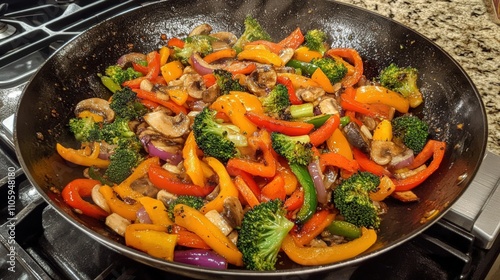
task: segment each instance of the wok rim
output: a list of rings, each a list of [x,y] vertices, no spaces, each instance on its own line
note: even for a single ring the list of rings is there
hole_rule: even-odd
[[[459,199],[470,185],[477,173],[486,153],[488,137],[488,125],[486,111],[481,95],[470,77],[463,68],[448,52],[421,33],[393,19],[364,8],[348,3],[326,0],[342,6],[346,6],[356,10],[360,13],[367,13],[402,27],[434,47],[448,58],[458,69],[479,102],[479,106],[481,110],[481,122],[486,126],[482,138],[481,150],[479,152],[481,160],[476,163],[473,171],[468,173],[470,180],[466,185],[460,185],[461,191],[448,206],[431,220],[427,222],[409,234],[401,237],[394,241],[379,248],[361,254],[353,258],[331,264],[318,266],[309,266],[271,271],[256,271],[241,269],[235,269],[219,270],[172,262],[153,257],[147,254],[104,236],[79,222],[54,203],[43,188],[39,186],[31,173],[23,171],[29,169],[21,153],[18,138],[18,111],[31,83],[43,69],[45,64],[49,63],[59,52],[88,32],[117,18],[125,16],[131,12],[167,1],[163,1],[148,3],[139,7],[134,8],[106,19],[86,29],[65,43],[47,58],[27,82],[20,97],[14,117],[14,129],[13,134],[16,154],[25,176],[47,203],[51,207],[68,222],[73,226],[109,249],[115,252],[146,265],[169,272],[191,277],[204,274],[205,276],[218,277],[222,276],[229,277],[239,276],[244,277],[260,276],[269,277],[278,277],[308,274],[314,274],[350,268],[358,264],[387,252],[419,235],[441,219],[451,208],[454,203]]]

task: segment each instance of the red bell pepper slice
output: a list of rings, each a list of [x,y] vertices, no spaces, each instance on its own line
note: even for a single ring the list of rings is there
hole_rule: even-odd
[[[159,76],[160,70],[160,54],[156,51],[152,51],[146,55],[147,63],[148,63],[147,67],[148,71],[146,75],[146,79],[152,80]]]
[[[106,211],[100,208],[100,207],[85,200],[81,197],[90,197],[93,187],[101,183],[97,180],[87,179],[75,179],[67,184],[63,190],[61,194],[63,199],[69,206],[82,212],[82,214],[98,219],[103,219],[109,215]]]
[[[134,88],[131,90],[134,91],[137,95],[137,97],[141,99],[145,99],[159,104],[171,110],[175,113],[178,114],[182,112],[182,113],[187,114],[187,109],[184,107],[177,104],[170,100],[166,101],[159,98],[157,96],[155,93],[140,89]]]
[[[366,156],[361,150],[354,148],[352,150],[354,159],[358,162],[359,165],[361,170],[369,172],[379,176],[388,175],[386,176],[391,176],[391,174],[387,169],[368,158],[367,154]]]
[[[293,31],[285,38],[278,43],[278,44],[284,48],[288,48],[297,49],[304,41],[304,36],[299,27],[298,27]]]
[[[261,194],[261,190],[260,188],[253,178],[253,176],[246,172],[240,169],[232,167],[227,166],[226,168],[229,174],[234,177],[239,176],[246,184],[250,189],[255,196],[255,197],[260,198]]]
[[[151,165],[148,171],[148,176],[150,181],[157,187],[165,190],[171,193],[178,195],[188,195],[204,197],[212,192],[215,186],[199,186],[189,183],[184,182],[180,180],[174,175],[160,166],[158,165]]]
[[[211,248],[203,239],[194,233],[180,226],[174,224],[171,228],[171,233],[177,234],[177,245],[191,248],[204,249],[211,249]]]
[[[245,115],[249,120],[259,127],[264,128],[270,131],[274,132],[278,132],[286,135],[293,136],[307,135],[314,127],[314,125],[309,123],[288,121],[280,120],[270,117],[266,115],[260,114],[251,111],[247,111]]]
[[[202,76],[203,81],[205,85],[207,88],[210,87],[216,83],[216,78],[214,74],[213,73],[209,73]]]
[[[324,209],[320,210],[313,214],[311,218],[305,222],[303,226],[297,231],[293,231],[292,234],[294,241],[297,245],[304,246],[310,243],[316,236],[320,235],[327,226],[330,225],[335,218],[335,214],[331,213],[328,210]]]
[[[340,117],[336,114],[331,116],[330,117],[321,127],[311,133],[310,136],[310,140],[313,146],[317,146],[321,144],[327,140],[339,126],[340,122]]]
[[[297,96],[294,88],[291,81],[288,77],[284,76],[279,76],[278,75],[276,83],[284,85],[287,89],[288,93],[291,104],[295,105],[299,105],[303,103],[303,101]]]
[[[325,153],[320,155],[319,158],[320,165],[322,170],[324,170],[326,166],[335,166],[341,168],[350,172],[350,173],[354,173],[359,170],[359,165],[357,161],[355,160],[351,160],[340,154],[339,154],[331,152],[329,153]]]
[[[297,188],[286,200],[284,204],[284,209],[288,211],[289,212],[291,212],[298,209],[303,205],[304,201],[304,192],[301,188]]]
[[[446,149],[446,143],[441,141],[433,140],[429,140],[422,151],[417,156],[414,161],[416,164],[423,163],[429,158],[429,153],[430,155],[432,151],[432,155],[433,159],[430,163],[427,168],[412,176],[408,177],[404,179],[393,179],[395,186],[395,191],[408,191],[412,189],[420,184],[424,181],[438,169],[444,157]]]
[[[353,86],[357,83],[363,74],[363,62],[360,55],[355,49],[349,48],[334,48],[334,49],[327,50],[325,54],[329,56],[338,56],[348,60],[349,62],[353,64],[354,68],[354,72],[352,75],[344,77],[341,82],[343,87],[345,88]]]
[[[169,39],[167,43],[167,46],[170,47],[174,47],[183,48],[185,44],[185,42],[179,38],[174,37],[170,39]]]
[[[134,70],[143,74],[143,75],[147,75],[148,71],[148,70],[147,66],[144,66],[140,64],[133,62],[132,65]]]
[[[261,196],[260,200],[263,201],[278,199],[284,201],[286,197],[285,182],[283,177],[279,175],[277,175],[263,187],[261,191]]]

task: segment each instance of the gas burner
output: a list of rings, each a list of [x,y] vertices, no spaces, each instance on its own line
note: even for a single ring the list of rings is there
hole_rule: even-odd
[[[0,40],[4,39],[12,35],[16,32],[16,28],[13,26],[4,22],[0,21]],[[0,16],[4,15],[8,8],[8,4],[4,3],[3,3],[1,4],[0,5]]]
[[[0,22],[0,40],[4,39],[12,35],[16,32],[16,28],[13,26],[9,24],[2,22]]]

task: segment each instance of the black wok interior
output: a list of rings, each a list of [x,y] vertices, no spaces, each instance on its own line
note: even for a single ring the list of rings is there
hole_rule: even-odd
[[[256,0],[234,1],[217,0],[207,1],[183,1],[177,0],[152,4],[106,21],[85,32],[63,47],[42,66],[27,86],[19,104],[15,125],[15,138],[17,154],[27,176],[52,206],[75,226],[110,248],[136,260],[169,271],[198,278],[221,277],[228,278],[235,277],[310,275],[350,266],[398,245],[426,229],[434,220],[422,224],[421,219],[427,211],[438,209],[440,218],[471,182],[485,153],[487,125],[483,104],[475,87],[460,66],[441,49],[419,34],[391,20],[352,6],[329,1],[262,1]],[[74,116],[73,108],[81,100],[91,97],[109,97],[109,93],[100,82],[97,73],[102,73],[107,65],[114,64],[121,55],[133,51],[145,53],[164,45],[160,35],[185,37],[193,27],[201,23],[209,23],[217,31],[231,31],[238,35],[243,31],[243,19],[248,14],[254,15],[277,42],[298,26],[304,31],[314,28],[321,28],[327,32],[333,47],[348,47],[357,49],[364,60],[365,75],[371,79],[384,67],[393,62],[399,65],[410,65],[419,69],[420,77],[419,84],[426,100],[423,108],[418,108],[417,113],[432,124],[432,137],[449,143],[445,159],[437,173],[415,191],[422,200],[418,203],[405,204],[388,199],[389,213],[384,216],[377,243],[367,252],[355,259],[322,267],[300,267],[286,262],[273,272],[255,272],[236,269],[219,272],[159,260],[122,245],[120,238],[108,231],[104,224],[75,214],[51,189],[60,189],[71,180],[82,175],[82,169],[67,165],[55,152],[56,141],[66,146],[78,147],[67,126],[68,120]],[[456,179],[464,173],[468,177],[459,185]]]

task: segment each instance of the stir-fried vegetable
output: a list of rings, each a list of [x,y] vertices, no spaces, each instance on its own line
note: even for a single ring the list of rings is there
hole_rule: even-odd
[[[104,86],[113,94],[109,100],[94,98],[81,101],[75,109],[75,116],[68,121],[68,129],[81,144],[78,148],[57,143],[56,150],[64,160],[87,168],[84,176],[68,183],[62,190],[63,200],[78,213],[105,221],[111,230],[124,237],[127,245],[162,259],[216,269],[226,269],[228,265],[253,270],[274,270],[279,266],[280,250],[299,265],[325,265],[357,256],[374,244],[384,222],[385,200],[412,196],[411,202],[419,199],[411,190],[421,184],[439,168],[446,151],[446,143],[433,139],[427,122],[409,111],[424,100],[417,86],[417,69],[389,65],[376,77],[364,77],[362,56],[352,48],[329,48],[328,40],[330,35],[319,29],[308,30],[305,34],[298,27],[275,42],[256,19],[249,16],[244,21],[244,29],[240,36],[226,32],[213,33],[209,25],[198,26],[187,38],[169,38],[163,46],[146,54],[126,53],[99,75]]]

